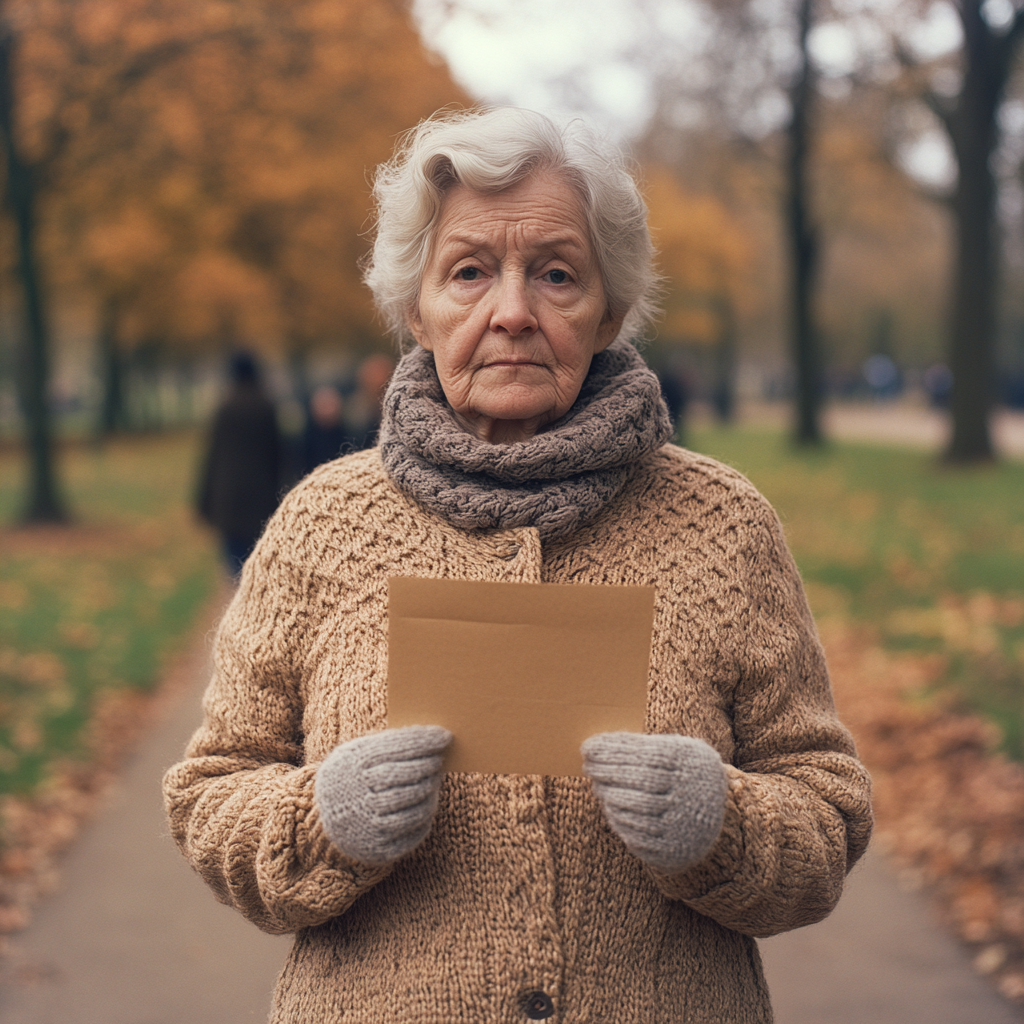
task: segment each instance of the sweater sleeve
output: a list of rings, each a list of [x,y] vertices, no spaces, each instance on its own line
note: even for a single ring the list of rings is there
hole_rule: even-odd
[[[763,937],[817,922],[829,914],[842,894],[845,875],[865,850],[871,833],[870,778],[856,756],[852,738],[836,717],[824,656],[797,570],[786,545],[778,519],[764,500],[759,498],[747,520],[747,543],[739,561],[739,587],[746,593],[744,621],[737,623],[742,648],[735,652],[738,678],[732,705],[733,752],[724,825],[716,845],[702,862],[676,875],[653,874],[664,894],[738,932]]]
[[[306,606],[300,578],[267,558],[252,558],[243,575],[242,583],[220,626],[214,648],[214,674],[204,699],[204,722],[192,738],[183,761],[169,770],[164,779],[164,794],[172,835],[185,857],[222,903],[232,906],[266,932],[285,933],[322,923],[341,913],[390,870],[360,864],[343,856],[326,836],[314,801],[315,766],[303,764],[302,709],[297,650],[305,625],[299,610]]]

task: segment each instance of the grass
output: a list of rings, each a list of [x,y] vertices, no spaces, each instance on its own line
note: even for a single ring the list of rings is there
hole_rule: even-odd
[[[737,467],[752,479],[779,511],[818,618],[837,616],[869,627],[889,649],[916,652],[938,661],[937,688],[998,724],[1008,754],[1024,760],[1024,465],[1008,464],[973,470],[944,469],[926,454],[868,445],[834,444],[819,452],[796,452],[780,434],[763,431],[707,429],[693,432],[691,446]],[[216,557],[211,536],[195,523],[190,503],[197,457],[197,436],[181,434],[120,439],[99,452],[80,445],[64,451],[61,474],[77,519],[71,529],[0,530],[0,793],[32,794],[59,761],[89,755],[86,739],[90,716],[105,693],[124,687],[147,689],[159,678],[162,661],[188,631],[217,581]],[[0,449],[0,523],[12,523],[23,500],[20,456]]]
[[[780,433],[719,428],[693,431],[689,446],[727,463],[745,473],[777,508],[805,582],[813,609],[819,617],[842,616],[872,628],[889,649],[921,652],[941,662],[935,689],[991,719],[1001,730],[1005,753],[1024,760],[1024,465],[1018,463],[959,470],[941,465],[931,455],[867,444],[833,443],[818,451],[797,451]]]
[[[212,539],[195,522],[189,505],[196,465],[196,436],[180,434],[119,439],[100,451],[83,446],[68,447],[61,457],[61,477],[76,520],[70,528],[17,529],[12,525],[23,500],[21,456],[14,448],[0,451],[0,595],[0,794],[29,795],[45,783],[56,763],[88,756],[88,724],[103,694],[124,687],[146,690],[158,680],[164,659],[189,630],[218,579]]]

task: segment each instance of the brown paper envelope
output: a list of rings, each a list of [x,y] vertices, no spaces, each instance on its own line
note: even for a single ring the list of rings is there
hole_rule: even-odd
[[[392,577],[389,584],[388,726],[438,724],[455,735],[445,761],[445,770],[505,774],[582,775],[580,743],[593,733],[618,730],[643,732],[655,590],[645,587],[501,583]]]

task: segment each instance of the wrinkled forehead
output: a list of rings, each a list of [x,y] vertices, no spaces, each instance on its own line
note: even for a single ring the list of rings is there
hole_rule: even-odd
[[[576,189],[563,174],[545,168],[538,170],[508,187],[498,190],[477,190],[458,182],[452,183],[445,195],[435,223],[430,248],[432,256],[456,237],[496,239],[503,236],[537,244],[564,243],[586,250],[587,255],[593,256],[593,247],[584,206]]]

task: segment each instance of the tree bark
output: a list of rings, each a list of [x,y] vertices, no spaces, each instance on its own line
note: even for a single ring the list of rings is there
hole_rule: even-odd
[[[719,325],[719,332],[715,347],[714,358],[714,386],[712,402],[719,420],[726,425],[734,420],[736,401],[736,358],[737,328],[735,310],[731,296],[724,292],[716,296],[713,302]]]
[[[953,433],[945,458],[958,462],[982,462],[994,457],[989,426],[995,371],[994,359],[999,273],[999,242],[996,212],[997,185],[991,162],[998,143],[997,116],[1024,23],[1020,12],[1008,32],[996,34],[981,15],[981,0],[961,0],[957,8],[964,29],[963,84],[954,106],[947,109],[933,96],[932,106],[944,121],[957,159],[959,175],[952,201],[955,226],[954,282],[950,320],[950,365],[953,375],[951,402]]]
[[[798,11],[798,39],[801,61],[797,76],[789,91],[792,112],[788,130],[786,225],[791,261],[790,316],[792,353],[796,374],[796,413],[795,438],[798,444],[820,444],[821,361],[813,313],[813,294],[817,267],[818,241],[810,211],[808,178],[815,77],[807,46],[813,17],[813,0],[800,0]]]
[[[95,429],[97,439],[102,440],[116,431],[126,427],[124,384],[124,360],[118,345],[117,336],[118,304],[116,298],[108,297],[104,302],[98,331],[99,366],[102,384],[102,395]]]
[[[993,455],[989,426],[993,387],[997,289],[997,244],[995,218],[995,187],[985,154],[973,152],[960,161],[960,183],[953,204],[955,220],[955,275],[950,327],[950,365],[953,376],[951,403],[953,431],[946,456],[950,461],[973,462],[991,459]]]
[[[50,345],[36,255],[35,185],[33,168],[23,159],[15,137],[14,114],[14,38],[8,25],[0,24],[0,140],[6,159],[6,180],[5,203],[15,222],[17,242],[17,269],[22,288],[25,326],[23,340],[22,366],[29,462],[28,499],[23,516],[25,521],[35,523],[66,521],[67,514],[56,485],[52,412],[49,397],[50,371]]]

